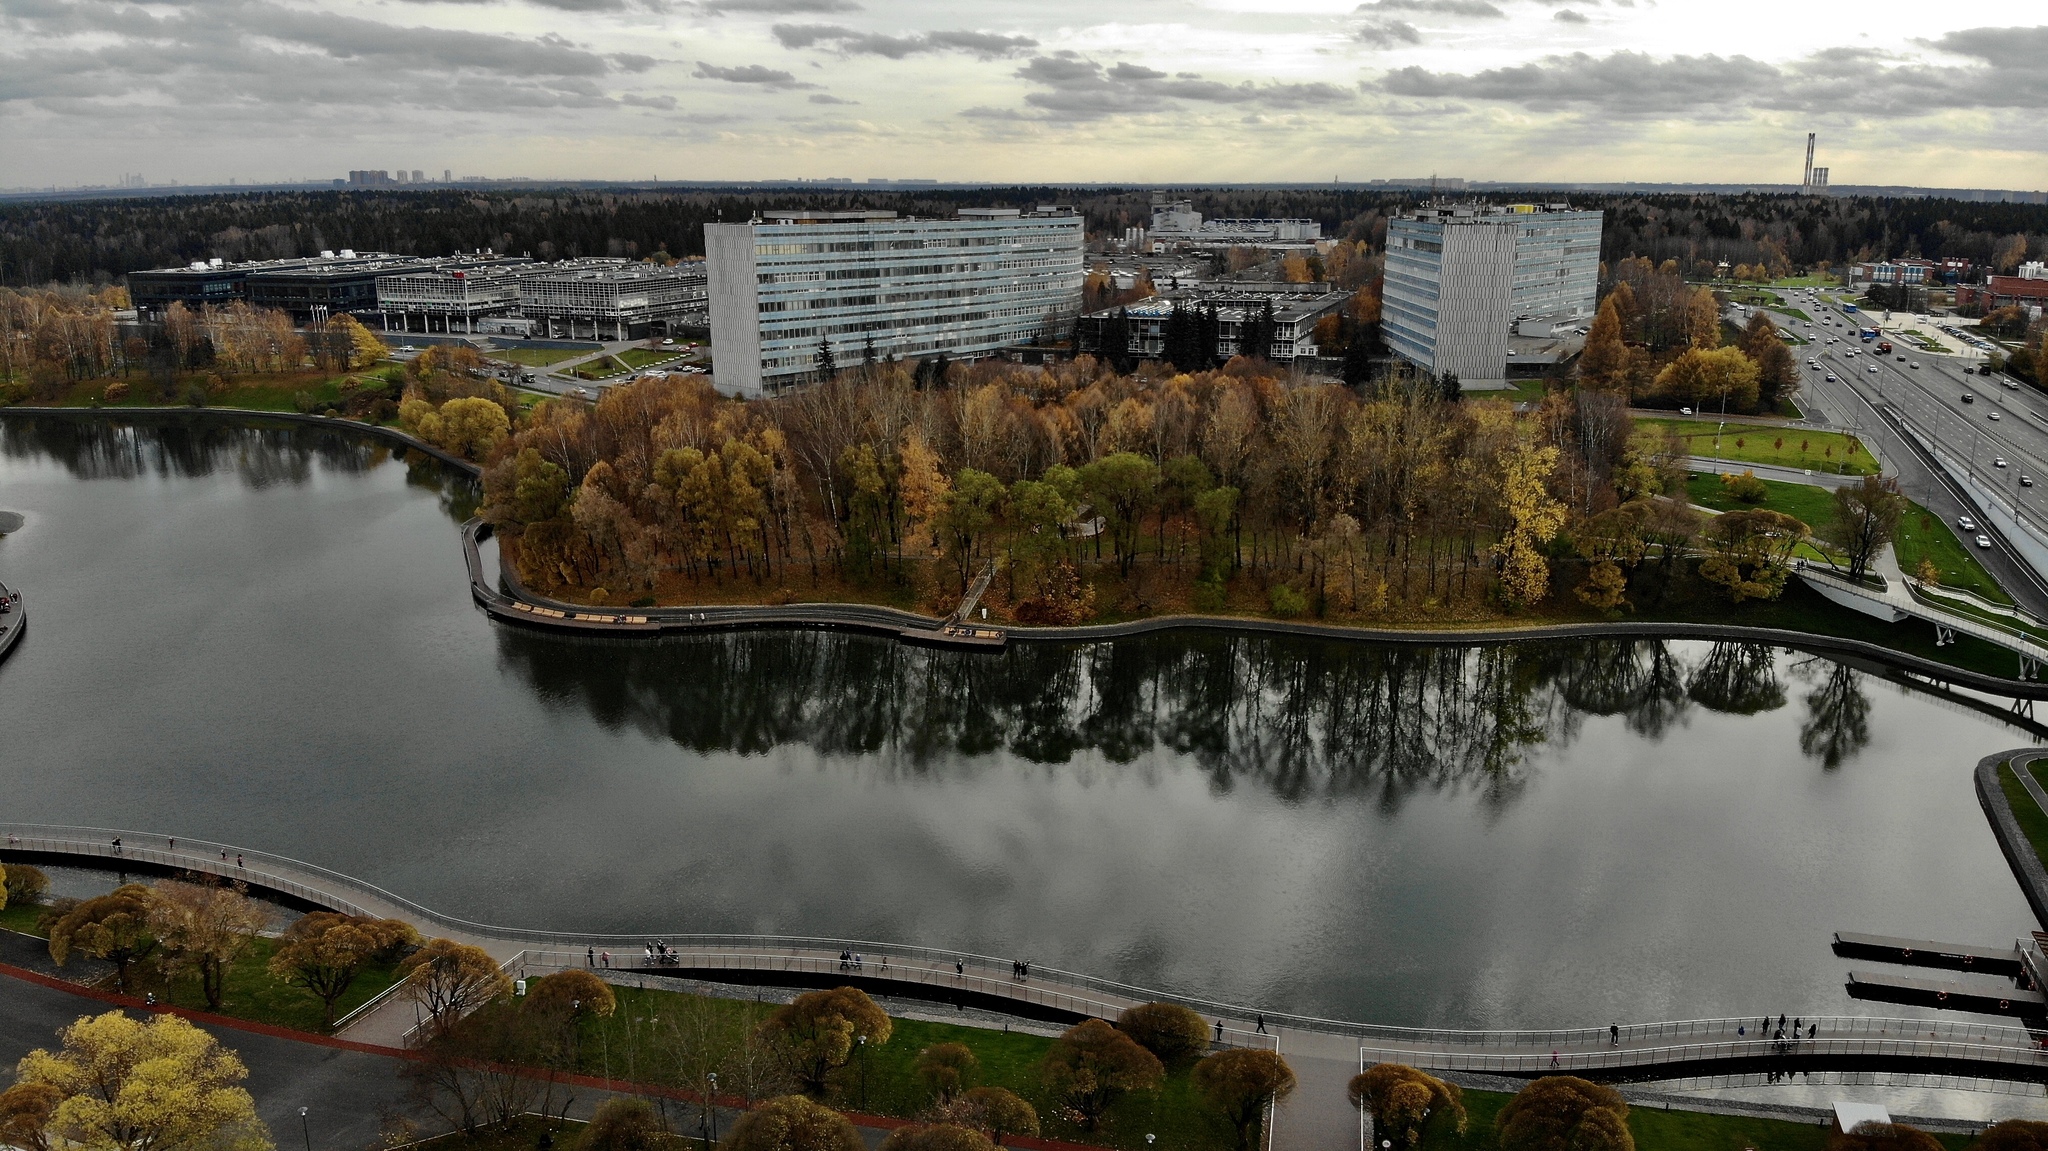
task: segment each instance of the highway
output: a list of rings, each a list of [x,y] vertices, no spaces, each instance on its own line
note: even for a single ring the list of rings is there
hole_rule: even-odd
[[[1975,481],[2016,505],[2024,521],[2048,527],[2048,398],[2029,388],[2009,389],[2001,377],[1973,373],[1980,360],[1912,350],[1895,332],[1879,336],[1894,343],[1893,353],[1882,356],[1858,337],[1859,326],[1874,325],[1876,317],[1843,311],[1837,303],[1781,292],[1791,305],[1815,317],[1812,328],[1789,318],[1775,317],[1788,329],[1812,342],[1792,349],[1802,368],[1801,404],[1810,422],[1851,431],[1877,450],[1889,474],[1897,475],[1908,494],[1954,526],[1959,515],[1976,513],[1959,491],[1924,465],[1899,432],[1880,417],[1880,409],[1893,409],[1952,460],[1964,462]],[[2002,586],[2032,612],[2048,612],[2048,584],[2013,553],[1993,530],[1994,547],[1976,554]],[[1977,533],[1957,529],[1966,544]]]

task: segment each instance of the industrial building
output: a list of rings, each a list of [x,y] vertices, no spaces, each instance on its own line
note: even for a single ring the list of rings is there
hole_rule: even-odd
[[[1539,365],[1557,363],[1570,353],[1596,309],[1602,213],[1554,205],[1424,207],[1389,221],[1382,311],[1384,337],[1392,352],[1437,376],[1455,374],[1466,388],[1506,388],[1510,364]]]
[[[706,268],[700,261],[665,266],[610,258],[594,258],[533,265],[518,273],[519,314],[541,326],[540,336],[624,340],[671,334],[682,328],[705,326],[707,301]]]
[[[1166,353],[1166,325],[1176,310],[1200,314],[1213,309],[1217,318],[1215,355],[1219,363],[1243,352],[1242,335],[1247,326],[1261,318],[1269,305],[1274,323],[1273,341],[1260,353],[1275,364],[1319,356],[1314,327],[1322,317],[1338,312],[1353,295],[1322,283],[1236,282],[1194,285],[1166,291],[1137,302],[1084,315],[1077,327],[1077,351],[1090,354],[1102,353],[1109,326],[1121,317],[1126,323],[1127,353],[1142,359],[1162,359]],[[1192,371],[1212,366],[1205,364],[1179,364],[1180,369]]]
[[[377,278],[376,307],[383,329],[427,333],[477,333],[479,320],[520,315],[522,277],[533,274],[538,265],[523,257],[500,257],[486,251],[432,262],[426,266]]]
[[[825,346],[839,365],[857,362],[871,350],[877,358],[976,357],[1059,333],[1078,314],[1083,280],[1084,220],[1065,208],[1042,206],[1035,209],[962,209],[954,219],[903,218],[883,211],[816,212],[801,210],[771,212],[749,223],[705,225],[713,354],[720,388],[752,397],[816,378]]]
[[[129,296],[141,319],[158,319],[174,303],[182,303],[189,309],[230,304],[238,300],[287,311],[299,322],[318,322],[333,314],[375,311],[378,277],[428,267],[428,261],[382,253],[360,253],[346,249],[339,252],[323,251],[318,257],[232,262],[216,259],[196,261],[185,267],[131,272],[128,277]]]
[[[1321,225],[1318,221],[1303,219],[1205,219],[1189,200],[1154,203],[1150,228],[1134,237],[1127,233],[1127,239],[1148,239],[1152,247],[1178,248],[1279,247],[1308,247],[1321,238]]]

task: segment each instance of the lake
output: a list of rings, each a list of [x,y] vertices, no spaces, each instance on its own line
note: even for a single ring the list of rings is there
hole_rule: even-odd
[[[1971,789],[1977,759],[2039,738],[2009,721],[1809,655],[1746,645],[1625,641],[1440,648],[1190,634],[1077,646],[1018,642],[1000,656],[906,648],[884,639],[794,630],[643,642],[560,639],[491,624],[469,599],[457,531],[477,499],[467,479],[348,434],[306,426],[244,427],[202,415],[124,423],[0,414],[0,506],[28,519],[0,543],[0,579],[26,591],[33,629],[0,672],[0,789],[9,818],[207,837],[295,856],[367,879],[447,913],[506,925],[576,931],[803,933],[962,948],[1265,1008],[1385,1023],[1452,1026],[1550,1026],[1732,1014],[1898,1013],[1846,997],[1836,929],[1999,944],[2034,926]]]

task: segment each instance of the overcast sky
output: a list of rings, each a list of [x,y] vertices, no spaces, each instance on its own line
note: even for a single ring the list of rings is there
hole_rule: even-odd
[[[1802,0],[974,0],[0,0],[0,186],[116,182],[125,172],[188,182],[342,176],[348,168],[421,169],[433,174],[630,179],[882,177],[1033,181],[1288,181],[1443,175],[1487,179],[1797,182],[1806,131],[1817,131],[1834,182],[2041,189],[2048,182],[2048,27],[1986,26],[2037,6]]]

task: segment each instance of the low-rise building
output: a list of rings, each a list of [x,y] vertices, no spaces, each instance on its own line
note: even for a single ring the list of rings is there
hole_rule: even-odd
[[[870,354],[880,359],[975,358],[1061,334],[1079,311],[1083,277],[1084,231],[1082,218],[1064,207],[1042,206],[1035,209],[961,209],[953,219],[907,218],[885,211],[776,211],[748,223],[705,225],[713,357],[719,388],[749,396],[778,391],[817,378],[826,348],[837,365],[851,364]]]
[[[1982,285],[1959,285],[1956,290],[1956,302],[1958,306],[1974,306],[1988,312],[2007,306],[2016,306],[2037,310],[2048,304],[2048,277],[2001,276],[1993,275]]]
[[[339,252],[323,251],[319,256],[263,261],[198,260],[185,267],[131,272],[128,277],[129,292],[141,320],[157,320],[174,303],[182,303],[189,309],[207,306],[223,306],[242,299],[253,305],[287,311],[300,323],[319,322],[334,314],[374,312],[377,301],[376,281],[381,276],[426,268],[430,262],[410,257],[345,249]]]
[[[431,262],[426,266],[377,278],[377,308],[384,330],[477,334],[480,320],[520,316],[522,278],[543,267],[524,257],[501,257],[485,251]]]
[[[540,324],[544,337],[637,339],[652,335],[669,335],[684,327],[702,327],[707,321],[707,270],[701,261],[664,265],[596,258],[533,265],[519,274],[519,314]]]
[[[1277,364],[1320,355],[1314,331],[1319,320],[1340,310],[1353,295],[1321,283],[1209,283],[1168,290],[1129,304],[1084,315],[1077,327],[1077,351],[1089,354],[1103,354],[1111,327],[1120,321],[1125,325],[1127,353],[1141,359],[1161,359],[1167,356],[1167,326],[1177,310],[1192,315],[1216,315],[1215,356],[1217,363],[1246,352],[1242,345],[1246,329],[1263,318],[1270,307],[1273,324],[1272,341],[1259,353]],[[1190,372],[1211,366],[1207,364],[1175,365]]]
[[[1190,200],[1154,203],[1150,228],[1143,231],[1152,246],[1160,248],[1295,247],[1310,247],[1321,238],[1321,224],[1315,220],[1299,219],[1230,218],[1205,219]]]

